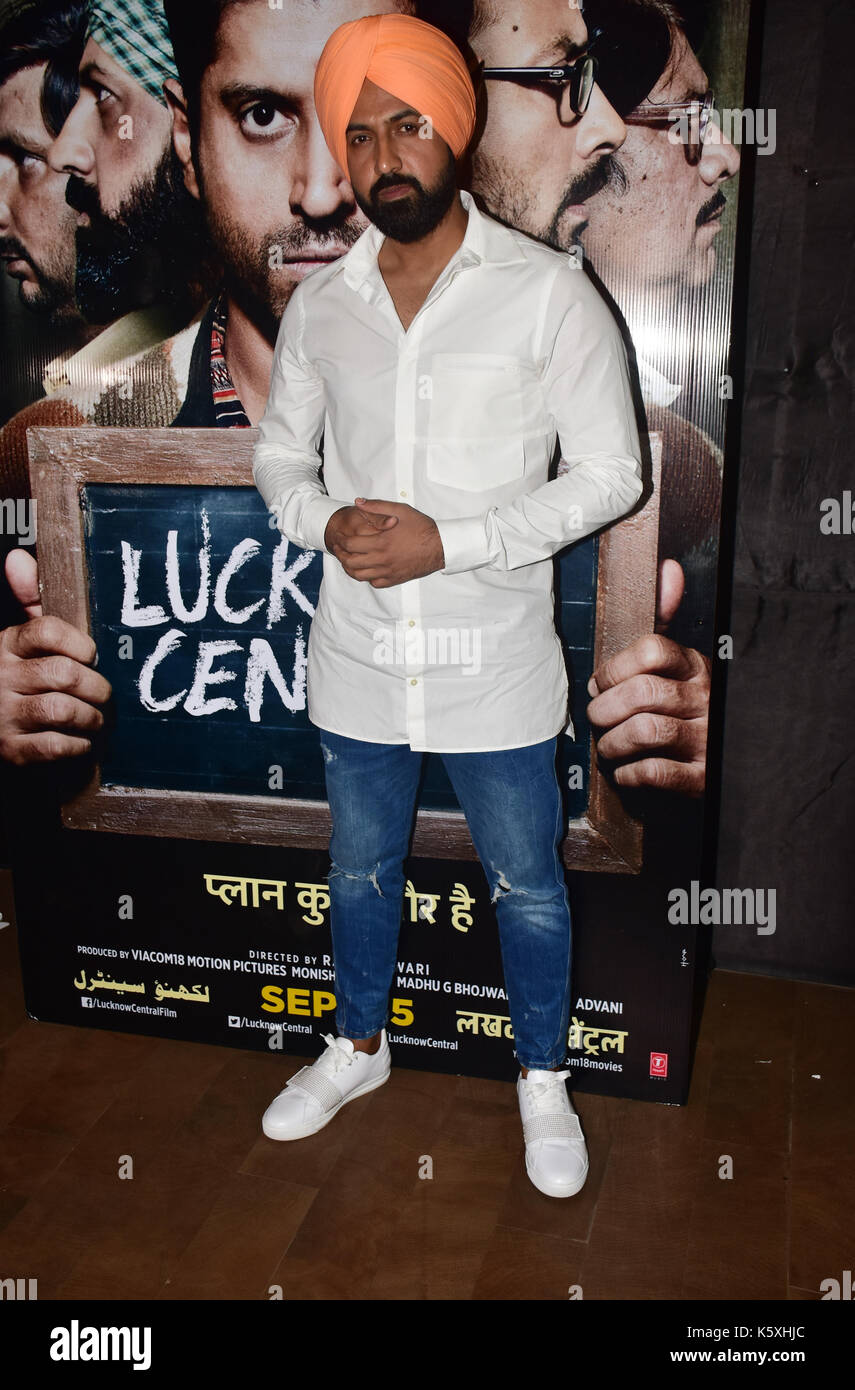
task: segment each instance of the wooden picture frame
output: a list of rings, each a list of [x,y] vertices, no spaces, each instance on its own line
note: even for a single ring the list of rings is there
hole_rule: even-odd
[[[32,496],[37,501],[39,577],[43,610],[91,632],[81,490],[92,483],[254,486],[251,463],[257,430],[85,427],[31,427],[27,432]],[[328,804],[309,800],[117,786],[102,787],[97,763],[88,784],[61,808],[66,827],[109,832],[325,849],[331,836]],[[600,533],[594,652],[595,666],[655,627],[661,441],[651,434],[651,491],[643,507]],[[603,872],[638,873],[642,865],[643,825],[625,809],[618,792],[599,770],[592,736],[588,808],[584,816],[570,820],[562,851],[567,868]],[[418,810],[411,854],[440,859],[477,859],[462,811]]]

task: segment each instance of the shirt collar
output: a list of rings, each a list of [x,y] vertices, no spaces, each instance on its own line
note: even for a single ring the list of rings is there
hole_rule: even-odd
[[[156,305],[128,313],[109,325],[78,350],[52,359],[44,369],[43,386],[46,395],[77,388],[87,389],[97,383],[102,389],[125,379],[127,365],[123,359],[138,356],[173,336],[185,326],[185,316],[177,320],[174,310],[165,305]]]
[[[519,262],[525,260],[514,232],[495,219],[479,210],[470,191],[459,189],[459,197],[468,214],[468,222],[463,241],[452,259],[462,265],[473,265],[485,262],[500,264]],[[365,230],[350,250],[335,263],[335,268],[330,274],[330,280],[341,272],[348,284],[356,290],[376,268],[380,249],[385,237],[372,222]]]
[[[642,397],[645,403],[665,407],[670,406],[683,390],[683,384],[670,382],[666,376],[643,357],[637,355],[636,360]]]

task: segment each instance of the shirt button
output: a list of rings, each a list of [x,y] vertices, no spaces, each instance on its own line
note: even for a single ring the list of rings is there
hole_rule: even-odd
[[[413,627],[415,626],[415,620],[410,619],[408,623],[408,626],[412,628]]]
[[[407,496],[407,492],[405,490],[401,490],[399,494],[402,498]]]
[[[419,683],[418,682],[416,678],[412,678],[410,682],[411,686],[415,686]]]

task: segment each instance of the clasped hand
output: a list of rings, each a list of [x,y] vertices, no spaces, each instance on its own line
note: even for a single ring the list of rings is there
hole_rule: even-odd
[[[379,499],[360,498],[355,498],[355,505],[341,508],[329,519],[324,536],[325,545],[338,559],[349,576],[378,588],[390,587],[444,569],[445,557],[439,532],[434,519],[408,505]]]

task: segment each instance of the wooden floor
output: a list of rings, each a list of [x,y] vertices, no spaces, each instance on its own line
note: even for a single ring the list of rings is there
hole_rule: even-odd
[[[719,971],[711,977],[689,1104],[682,1108],[577,1095],[592,1162],[588,1182],[577,1198],[555,1201],[536,1192],[524,1173],[521,1129],[514,1085],[396,1069],[384,1088],[347,1106],[325,1131],[304,1141],[279,1145],[261,1135],[259,1120],[268,1102],[305,1060],[28,1021],[24,1013],[14,927],[0,934],[0,1277],[36,1277],[39,1299],[267,1299],[274,1284],[293,1299],[567,1300],[570,1285],[580,1285],[584,1299],[818,1299],[821,1281],[852,1269],[855,992]],[[433,1179],[417,1177],[423,1155],[433,1158]],[[133,1159],[133,1180],[117,1178],[124,1155]],[[732,1180],[718,1177],[726,1154],[732,1158]]]

